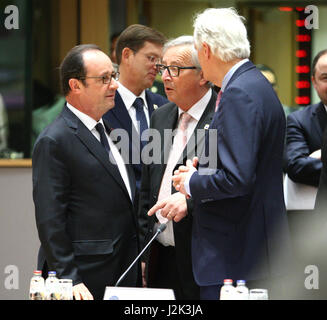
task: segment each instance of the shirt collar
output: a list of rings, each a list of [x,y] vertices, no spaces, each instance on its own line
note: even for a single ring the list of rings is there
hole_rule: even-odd
[[[242,65],[248,61],[250,60],[246,58],[247,59],[244,59],[235,64],[227,73],[224,78],[222,84],[222,86],[221,89],[223,93],[228,83],[237,69]]]
[[[97,122],[97,121],[86,114],[77,109],[67,102],[67,106],[81,121],[90,131],[93,130],[98,122],[103,124],[104,126],[102,118]]]
[[[212,89],[209,89],[207,93],[199,100],[187,111],[185,111],[197,121],[199,121],[203,113],[211,98],[212,94]],[[179,116],[184,112],[181,108],[178,108]]]
[[[138,96],[137,96],[127,88],[119,82],[119,86],[118,89],[117,89],[122,98],[125,105],[128,111],[129,111],[132,106],[134,102],[137,97],[141,97],[143,99],[145,107],[148,108],[146,100],[146,94],[144,89],[141,94]]]

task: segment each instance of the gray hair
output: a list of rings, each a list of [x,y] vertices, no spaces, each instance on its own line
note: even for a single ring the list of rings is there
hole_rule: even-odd
[[[199,47],[204,41],[208,44],[215,55],[225,62],[228,62],[237,58],[241,59],[250,57],[250,45],[247,36],[247,31],[243,21],[244,17],[240,16],[234,8],[210,8],[197,15],[194,20],[194,39],[196,47]]]
[[[194,40],[193,36],[189,35],[184,35],[173,39],[172,39],[165,43],[165,44],[163,48],[163,55],[170,48],[180,46],[191,46],[191,61],[193,65],[197,67],[198,70],[201,70],[201,66],[199,62],[196,50],[194,48]]]

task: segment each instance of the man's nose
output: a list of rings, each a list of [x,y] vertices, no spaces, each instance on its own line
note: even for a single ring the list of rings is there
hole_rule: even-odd
[[[118,81],[112,78],[110,83],[109,86],[111,89],[117,90],[119,86]]]
[[[167,68],[166,67],[162,73],[162,80],[164,80],[168,78],[171,79],[170,73],[169,72]]]

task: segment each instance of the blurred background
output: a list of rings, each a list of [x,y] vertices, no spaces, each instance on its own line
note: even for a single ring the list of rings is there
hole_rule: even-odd
[[[254,63],[262,65],[274,73],[273,83],[287,114],[298,107],[319,101],[310,84],[310,67],[312,59],[318,51],[327,47],[327,1],[274,1],[220,0],[211,1],[199,0],[19,0],[0,0],[0,158],[30,158],[35,139],[42,129],[53,120],[63,107],[64,99],[60,94],[58,66],[69,49],[78,44],[85,43],[96,43],[109,55],[116,36],[130,24],[139,23],[153,27],[165,34],[167,38],[193,33],[193,18],[196,13],[208,7],[235,7],[245,18],[252,49],[251,58]],[[6,9],[10,5],[16,6],[19,11],[18,29],[7,29],[6,21],[14,25],[13,19]],[[312,20],[314,11],[304,12],[307,5],[313,5],[318,10],[317,21]],[[160,77],[156,86],[152,90],[162,93],[160,86]],[[305,27],[305,18],[311,23],[311,29]]]

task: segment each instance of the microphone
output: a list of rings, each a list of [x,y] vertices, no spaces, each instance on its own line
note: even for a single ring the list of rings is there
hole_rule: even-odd
[[[120,282],[125,278],[127,274],[134,265],[146,250],[156,237],[165,230],[167,226],[166,223],[162,223],[157,229],[155,234],[135,259],[127,269],[121,276],[118,280],[115,285],[116,288]]]

